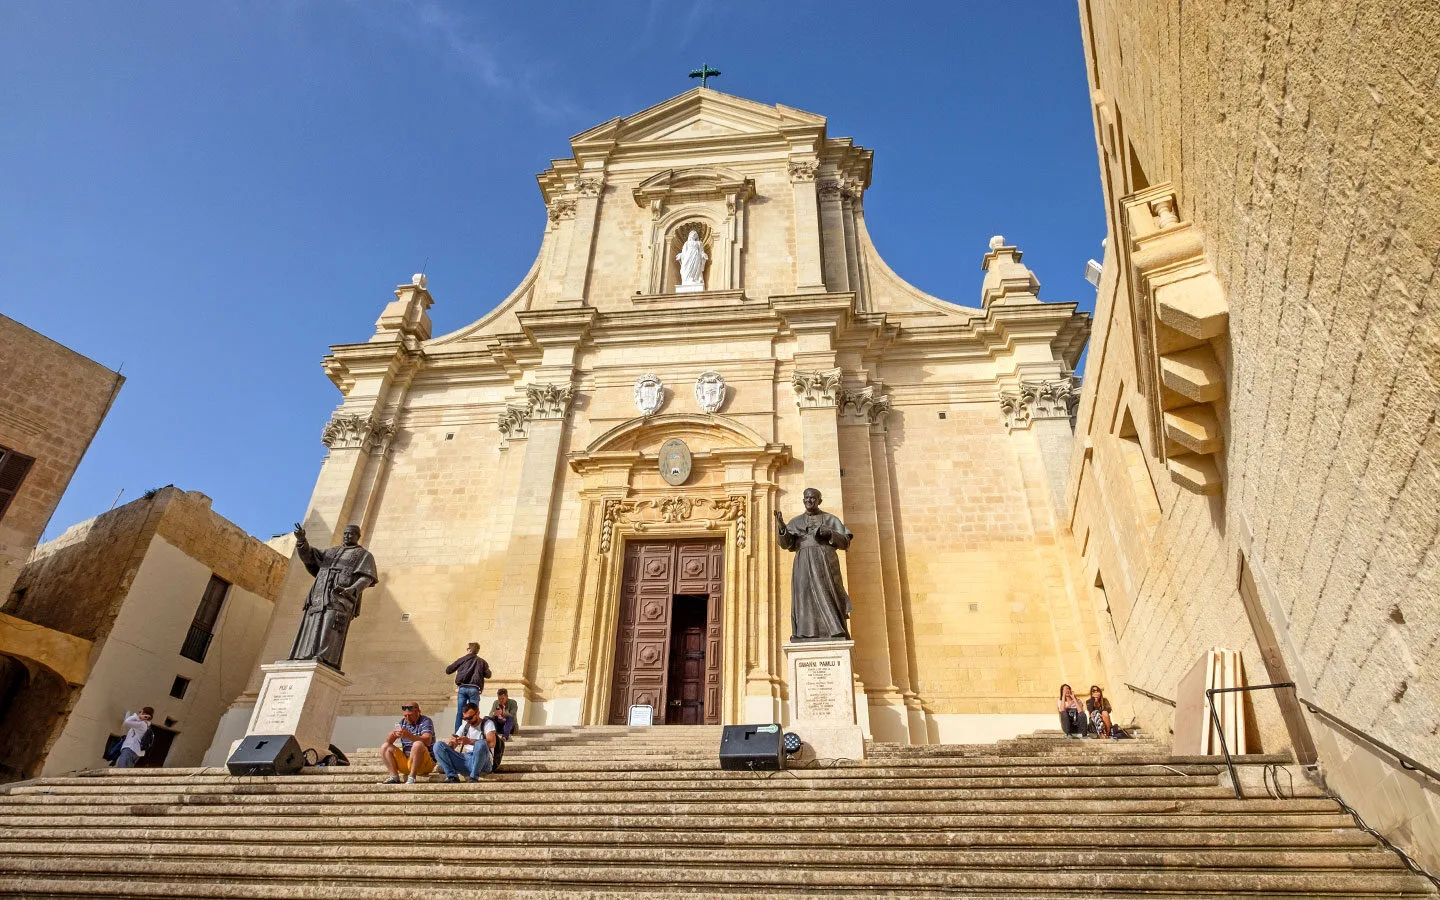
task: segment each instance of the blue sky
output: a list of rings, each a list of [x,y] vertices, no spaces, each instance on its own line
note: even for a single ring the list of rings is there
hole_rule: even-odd
[[[431,0],[307,0],[101,3],[52,1],[4,3],[0,21],[0,264],[8,283],[0,311],[126,375],[127,382],[53,519],[46,537],[148,489],[170,483],[213,496],[216,510],[261,537],[286,530],[304,511],[323,453],[319,432],[340,397],[318,365],[329,344],[365,340],[394,286],[426,266],[437,335],[473,321],[506,295],[532,263],[545,221],[534,174],[568,151],[568,137],[617,115],[628,115],[693,86],[685,74],[705,61],[724,72],[711,86],[765,103],[779,102],[827,116],[831,136],[849,136],[877,153],[866,221],[882,255],[906,280],[947,299],[977,305],[985,242],[997,232],[1018,243],[1043,283],[1042,298],[1094,304],[1082,267],[1100,252],[1104,223],[1076,7],[1070,0],[882,4],[827,2],[555,2],[541,5]]]

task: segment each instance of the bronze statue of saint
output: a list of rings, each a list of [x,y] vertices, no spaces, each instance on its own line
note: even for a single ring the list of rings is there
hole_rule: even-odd
[[[308,543],[304,529],[298,522],[294,531],[297,541],[296,550],[307,571],[316,579],[305,601],[301,622],[289,660],[316,660],[340,671],[349,623],[360,614],[361,593],[378,579],[375,561],[371,553],[359,544],[360,528],[352,524],[344,529],[341,546],[318,551]]]
[[[836,550],[846,550],[854,537],[839,518],[820,509],[821,493],[812,487],[803,492],[805,513],[794,518],[787,524],[779,511],[775,512],[780,547],[796,553],[792,574],[792,641],[849,639],[846,621],[854,608],[844,586]]]

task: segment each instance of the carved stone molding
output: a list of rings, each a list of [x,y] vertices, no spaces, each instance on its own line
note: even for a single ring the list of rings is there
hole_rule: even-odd
[[[820,199],[825,200],[837,200],[841,198],[842,194],[842,186],[841,182],[835,179],[826,178],[819,181],[817,185],[817,193]]]
[[[528,437],[528,431],[531,415],[529,405],[508,405],[500,414],[497,424],[501,434],[501,449],[507,448],[512,440],[521,440]]]
[[[573,395],[573,388],[569,385],[544,384],[526,386],[525,390],[532,419],[562,419],[567,415]]]
[[[384,453],[388,451],[397,429],[393,421],[378,421],[367,415],[337,413],[333,414],[322,431],[322,443],[332,450],[349,449]]]
[[[838,394],[837,403],[841,417],[847,418],[883,428],[891,409],[891,402],[889,397],[882,395],[883,388],[877,385],[870,385],[858,390],[841,389]]]
[[[560,198],[553,201],[550,206],[548,214],[550,222],[573,219],[576,213],[577,201],[572,198]]]
[[[789,177],[792,182],[814,182],[819,169],[819,160],[794,160],[789,163],[788,168]]]
[[[604,182],[602,178],[594,176],[585,176],[577,180],[577,191],[583,197],[595,197],[599,195],[603,189]]]
[[[747,521],[749,513],[749,499],[743,496],[735,495],[723,498],[696,497],[677,495],[659,499],[624,500],[612,499],[606,501],[600,539],[600,554],[608,554],[612,548],[614,526],[618,523],[625,523],[642,533],[657,526],[687,522],[693,522],[708,530],[720,529],[733,520],[736,524],[737,547],[744,549],[747,544]]]
[[[797,405],[802,408],[837,407],[841,380],[841,368],[819,371],[795,371],[792,377],[792,388],[795,394]]]
[[[1066,419],[1073,428],[1081,392],[1078,378],[1072,376],[1056,380],[1022,381],[1019,390],[1001,392],[1000,404],[1007,431],[1028,428],[1035,420],[1052,419]]]

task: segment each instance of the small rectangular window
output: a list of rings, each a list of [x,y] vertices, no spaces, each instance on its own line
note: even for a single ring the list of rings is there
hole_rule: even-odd
[[[203,663],[213,636],[214,629],[230,585],[218,576],[212,575],[203,595],[180,653],[186,658]]]
[[[8,448],[0,447],[0,521],[4,518],[7,509],[34,462],[33,458],[18,453]]]
[[[170,691],[170,696],[177,699],[184,699],[190,680],[178,675],[175,678]]]

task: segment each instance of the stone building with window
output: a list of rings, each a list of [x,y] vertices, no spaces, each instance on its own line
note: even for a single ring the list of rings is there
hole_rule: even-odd
[[[0,314],[0,465],[0,598],[6,597],[54,512],[84,454],[90,445],[124,380],[119,374]],[[34,698],[43,706],[58,702],[84,680],[90,646],[83,638],[16,619],[0,607],[0,712]],[[0,779],[18,775],[0,751]]]
[[[148,705],[155,709],[156,742],[141,765],[199,765],[226,706],[245,686],[285,577],[291,538],[278,538],[279,552],[212,511],[209,497],[170,486],[72,527],[36,549],[6,598],[2,613],[31,639],[36,632],[63,635],[87,648],[77,675],[63,691],[23,690],[0,713],[0,763],[12,779],[102,766],[107,737],[121,733],[122,715]]]
[[[631,704],[651,705],[663,722],[782,722],[791,702],[780,647],[790,636],[790,557],[778,549],[773,515],[800,513],[802,489],[814,486],[856,536],[842,563],[855,610],[851,622],[860,723],[876,739],[911,743],[987,739],[1054,725],[1055,685],[1101,679],[1092,617],[1057,513],[1076,397],[1072,370],[1089,333],[1089,319],[1072,302],[1044,302],[1019,250],[999,237],[974,252],[976,295],[960,304],[911,287],[882,261],[865,226],[864,198],[872,180],[872,151],[828,133],[824,117],[782,105],[764,105],[703,87],[581,133],[538,179],[546,215],[535,262],[508,298],[472,301],[493,311],[452,333],[432,336],[426,279],[399,286],[368,339],[334,346],[323,367],[343,397],[321,436],[328,449],[304,523],[315,546],[335,545],[345,524],[358,523],[381,571],[349,633],[344,669],[350,680],[334,735],[341,747],[371,743],[404,698],[438,714],[455,701],[444,668],[473,638],[529,724],[622,723]],[[280,602],[261,659],[284,658],[297,628],[303,584]],[[242,732],[261,684],[257,672],[214,741],[221,750]]]
[[[1100,619],[1105,661],[1125,701],[1155,733],[1165,734],[1184,674],[1200,655],[1218,647],[1241,651],[1248,684],[1294,683],[1297,687],[1252,694],[1248,703],[1255,736],[1266,751],[1290,748],[1365,818],[1432,869],[1440,871],[1440,786],[1413,763],[1440,772],[1440,673],[1433,661],[1440,637],[1440,311],[1434,275],[1440,256],[1440,166],[1436,166],[1435,87],[1440,58],[1434,7],[1356,7],[1338,21],[1329,7],[1080,0],[1080,10],[1109,228],[1065,510]]]

